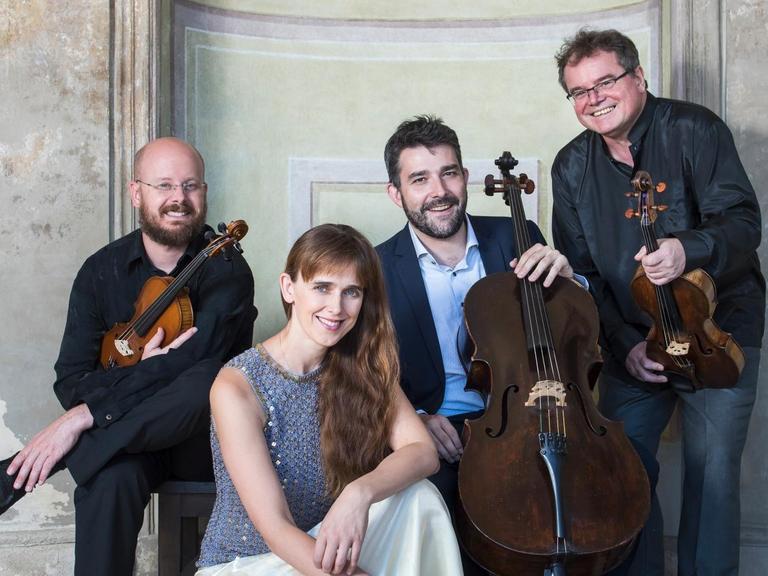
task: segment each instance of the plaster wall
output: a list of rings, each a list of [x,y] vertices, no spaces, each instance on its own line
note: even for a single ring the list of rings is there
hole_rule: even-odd
[[[109,63],[110,3],[93,0],[73,0],[65,3],[33,0],[0,3],[0,174],[0,264],[1,276],[0,323],[5,329],[0,336],[0,459],[20,449],[39,429],[63,412],[52,391],[53,367],[63,330],[70,287],[82,260],[108,240],[109,124]],[[74,539],[72,497],[73,486],[68,473],[60,473],[0,518],[0,575],[59,574],[71,573]]]
[[[763,217],[763,241],[758,251],[764,276],[768,273],[768,245],[765,240],[768,235],[768,166],[765,161],[768,156],[768,108],[765,97],[768,90],[768,61],[764,58],[768,50],[768,3],[764,0],[730,0],[724,3],[723,22],[725,26],[724,58],[725,62],[724,116],[732,131],[742,161],[758,196]],[[768,431],[768,358],[764,338],[757,400],[754,408],[742,466],[742,550],[740,572],[741,576],[756,576],[765,574],[768,567],[768,501],[765,497],[765,489],[768,484],[768,453],[765,448]]]

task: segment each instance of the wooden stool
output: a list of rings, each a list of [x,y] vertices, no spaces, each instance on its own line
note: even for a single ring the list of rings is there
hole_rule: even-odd
[[[198,556],[198,517],[210,517],[215,499],[215,482],[168,481],[157,487],[158,501],[158,576],[166,576],[193,575],[196,569],[194,564]]]

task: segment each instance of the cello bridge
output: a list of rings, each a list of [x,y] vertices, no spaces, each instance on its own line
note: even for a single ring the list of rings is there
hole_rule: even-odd
[[[134,353],[129,344],[128,340],[119,339],[115,339],[114,342],[115,349],[123,356],[126,357],[132,356]]]
[[[536,406],[535,401],[541,398],[549,397],[554,399],[557,407],[563,407],[567,406],[566,401],[566,391],[565,387],[561,382],[552,380],[543,380],[537,382],[531,390],[528,399],[524,405],[527,406]]]
[[[678,342],[672,339],[668,344],[665,352],[671,356],[683,356],[687,355],[689,350],[690,344],[686,342]]]

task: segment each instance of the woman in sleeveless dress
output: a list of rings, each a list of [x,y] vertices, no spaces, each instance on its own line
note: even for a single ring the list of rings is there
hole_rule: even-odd
[[[448,511],[435,487],[424,479],[438,469],[438,457],[430,437],[399,386],[398,355],[378,257],[370,243],[351,226],[325,224],[309,230],[293,245],[279,283],[288,322],[280,332],[234,359],[218,375],[211,392],[211,438],[217,487],[216,503],[202,545],[198,576],[329,574],[396,576],[461,575],[461,562]]]

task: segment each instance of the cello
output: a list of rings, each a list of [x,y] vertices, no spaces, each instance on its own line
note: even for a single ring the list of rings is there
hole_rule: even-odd
[[[467,328],[474,348],[467,387],[481,393],[486,399],[486,410],[480,418],[465,422],[463,434],[464,450],[459,467],[459,502],[456,512],[457,533],[464,548],[476,562],[498,576],[558,575],[598,576],[618,565],[627,555],[650,510],[650,487],[643,465],[618,423],[607,420],[596,410],[591,393],[601,363],[597,344],[599,324],[596,307],[589,293],[574,280],[558,277],[549,288],[507,272],[486,276],[468,291],[464,305]],[[502,181],[486,176],[486,194],[502,192],[511,209],[518,255],[532,246],[521,201],[521,189],[532,193],[534,185],[523,173],[519,178],[510,173],[518,162],[506,151],[496,162],[502,173]]]
[[[160,347],[167,346],[182,333],[194,325],[194,316],[186,285],[198,269],[210,258],[222,253],[233,245],[240,253],[239,241],[247,234],[248,226],[244,220],[235,220],[226,226],[221,222],[218,227],[221,235],[217,236],[210,229],[205,236],[212,235],[210,242],[176,277],[151,276],[144,284],[134,305],[134,316],[128,323],[116,323],[102,338],[100,361],[105,370],[118,366],[122,367],[134,365],[140,361],[146,344],[161,326],[165,332]]]
[[[654,319],[647,338],[646,356],[664,366],[665,370],[687,378],[695,391],[702,388],[726,388],[735,386],[745,363],[744,352],[730,334],[721,330],[712,319],[717,302],[714,280],[702,269],[692,270],[661,286],[651,283],[640,264],[631,283],[631,292],[637,304]],[[638,210],[626,209],[625,218],[639,217],[644,243],[648,255],[659,248],[654,225],[658,212],[664,211],[668,206],[654,204],[654,191],[661,193],[667,188],[664,182],[654,185],[649,172],[639,170],[632,180],[634,191],[625,194],[638,199]]]

